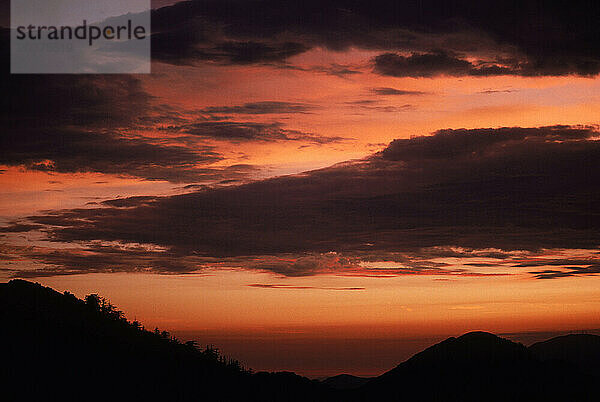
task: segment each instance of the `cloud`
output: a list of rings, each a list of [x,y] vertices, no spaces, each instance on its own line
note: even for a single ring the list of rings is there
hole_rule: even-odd
[[[233,266],[267,271],[286,276],[303,276],[324,273],[380,276],[410,274],[448,275],[477,275],[484,274],[450,266],[436,259],[442,257],[480,258],[491,258],[500,261],[522,253],[535,253],[542,249],[569,248],[596,250],[600,241],[600,221],[597,214],[599,177],[595,174],[600,155],[599,131],[594,127],[551,126],[553,127],[439,130],[432,135],[395,140],[384,150],[367,158],[301,174],[281,177],[225,188],[207,189],[171,197],[135,198],[104,203],[102,207],[57,211],[30,217],[28,223],[45,226],[51,240],[69,243],[109,242],[152,244],[178,256],[209,259]],[[397,261],[392,269],[379,261]],[[363,263],[370,261],[372,266],[367,272]]]
[[[565,75],[596,76],[600,71],[600,29],[595,19],[600,12],[600,5],[590,1],[556,2],[541,7],[538,0],[529,0],[508,4],[504,1],[496,0],[478,3],[471,0],[457,0],[450,5],[444,0],[433,0],[394,2],[375,0],[365,3],[347,0],[317,1],[268,0],[256,1],[224,0],[194,0],[178,2],[168,7],[157,8],[172,2],[157,3],[152,13],[152,55],[154,60],[174,64],[190,64],[201,62],[224,64],[287,64],[292,57],[317,48],[339,51],[358,49],[381,51],[382,71],[389,75],[416,76],[455,75],[491,75],[556,76]],[[8,2],[4,2],[0,20],[8,20]],[[416,67],[415,71],[406,71],[407,67]],[[356,72],[351,69],[338,75]]]
[[[297,130],[285,129],[282,124],[278,122],[270,123],[227,121],[199,121],[197,122],[176,126],[167,127],[166,130],[184,133],[193,136],[234,142],[247,141],[299,141],[317,144],[326,144],[340,142],[349,140],[350,139],[336,136],[323,136],[315,134],[302,132]]]
[[[515,89],[487,89],[485,90],[477,92],[480,94],[487,94],[506,93],[511,93],[519,91]]]
[[[122,75],[105,76],[101,75],[13,75],[8,73],[8,58],[0,65],[0,90],[4,96],[0,100],[0,124],[3,128],[3,134],[0,138],[0,165],[24,167],[33,170],[63,173],[93,172],[134,177],[149,180],[166,180],[174,182],[190,182],[243,178],[249,171],[210,166],[217,162],[223,163],[224,157],[211,146],[196,144],[191,146],[176,139],[169,140],[146,137],[140,134],[138,130],[148,127],[149,122],[164,121],[178,121],[177,112],[166,106],[157,104],[156,99],[145,91],[140,80],[134,76]]]
[[[249,287],[261,288],[270,289],[292,289],[296,290],[300,289],[304,290],[305,289],[329,290],[342,291],[351,291],[364,290],[367,288],[361,287],[325,287],[303,286],[297,286],[285,284],[250,284]]]
[[[103,128],[116,128],[126,126],[135,122],[138,116],[147,111],[153,98],[144,91],[139,80],[132,76],[120,75],[111,76],[93,75],[53,75],[49,76],[35,75],[12,75],[5,71],[0,77],[0,87],[6,96],[1,99],[2,111],[0,121],[3,126],[15,130],[29,128],[60,127],[69,126]]]
[[[0,227],[0,233],[17,233],[28,232],[30,231],[39,229],[43,227],[44,226],[38,225],[26,224],[17,222],[13,222],[7,226]]]
[[[211,147],[206,146],[193,149],[182,146],[161,144],[141,138],[130,138],[111,132],[96,132],[83,129],[59,128],[40,128],[35,129],[31,128],[15,130],[7,130],[0,140],[1,145],[4,151],[0,157],[0,164],[15,166],[23,166],[29,169],[61,173],[84,172],[96,172],[109,174],[133,176],[149,180],[167,180],[175,182],[197,181],[216,176],[224,176],[225,171],[205,166],[224,159]]]
[[[375,88],[371,88],[370,91],[376,95],[389,96],[393,96],[400,95],[398,96],[409,95],[423,95],[427,94],[427,92],[407,90],[401,90],[393,88],[387,87],[379,87]]]
[[[92,273],[133,272],[150,272],[164,274],[185,274],[197,270],[202,264],[203,260],[190,256],[179,255],[168,251],[142,245],[129,246],[103,245],[95,244],[80,248],[58,248],[54,249],[37,247],[29,247],[16,253],[35,262],[38,267],[33,269],[12,269],[12,277],[27,278],[73,275]]]
[[[153,11],[153,57],[164,62],[182,64],[206,61],[228,64],[287,62],[289,58],[315,48],[341,51],[354,48],[382,51],[378,71],[388,75],[406,76],[465,75],[494,75],[505,74],[529,76],[574,74],[584,76],[596,75],[600,70],[600,46],[598,39],[599,30],[594,17],[600,13],[600,5],[590,2],[553,3],[540,8],[538,0],[527,0],[512,4],[501,1],[475,2],[467,0],[453,1],[451,5],[442,0],[428,0],[416,2],[394,2],[376,0],[365,3],[343,0],[323,2],[312,0],[298,2],[283,0],[249,1],[227,0],[208,0],[183,2]]]
[[[164,180],[176,183],[213,182],[227,180],[247,180],[256,174],[259,168],[239,165],[228,166],[225,157],[212,145],[202,140],[257,141],[303,141],[314,144],[326,144],[345,140],[339,137],[326,137],[283,128],[281,123],[212,122],[191,122],[187,112],[160,103],[158,99],[147,92],[139,79],[132,75],[57,75],[45,76],[13,75],[8,72],[7,47],[3,47],[0,80],[0,90],[4,95],[1,99],[0,125],[4,128],[0,140],[0,165],[23,167],[32,170],[62,173],[100,173],[139,178],[146,180]],[[229,107],[206,108],[205,113],[267,114],[308,113],[314,106],[301,103],[265,101]],[[146,134],[167,125],[178,126],[189,135],[185,136],[163,130],[160,138]],[[7,40],[7,30],[2,30],[0,40]]]
[[[317,65],[306,67],[299,66],[286,63],[280,63],[276,64],[266,64],[276,68],[283,69],[303,71],[308,72],[312,72],[321,73],[333,76],[340,78],[346,78],[353,75],[361,74],[364,72],[360,69],[364,66],[356,66],[344,64],[332,63],[328,65]]]
[[[231,41],[218,44],[211,52],[205,53],[206,58],[217,61],[224,60],[229,63],[234,64],[251,64],[259,62],[282,61],[290,57],[304,52],[310,49],[310,48],[301,43],[291,42],[269,43],[269,44],[251,41]]]
[[[592,256],[588,258],[561,258],[549,259],[545,258],[541,259],[537,259],[530,261],[526,261],[513,265],[516,267],[552,267],[552,269],[539,270],[529,272],[539,279],[554,279],[558,278],[600,274],[600,259],[596,256]]]
[[[274,101],[264,101],[258,102],[246,103],[242,105],[232,106],[214,106],[205,108],[201,110],[202,113],[215,114],[251,114],[249,115],[271,114],[308,113],[316,108],[311,105],[303,103],[284,102]]]
[[[455,129],[439,130],[431,136],[424,136],[395,140],[381,153],[384,159],[396,161],[415,161],[446,160],[467,157],[475,161],[484,161],[487,156],[493,157],[502,154],[508,154],[514,150],[531,151],[530,146],[540,145],[540,151],[554,147],[566,150],[570,147],[583,147],[593,149],[598,145],[592,141],[587,141],[599,135],[598,131],[593,127],[548,126],[550,127],[530,128],[512,127],[493,129]],[[523,163],[527,163],[523,154],[515,155],[524,158]],[[535,155],[531,155],[531,159],[535,159]]]
[[[577,267],[563,267],[563,270],[550,270],[534,271],[529,273],[534,274],[537,279],[555,279],[559,278],[579,276],[584,275],[595,275],[600,274],[600,264],[595,264],[593,265]]]
[[[207,61],[226,65],[231,64],[239,65],[274,62],[283,62],[289,57],[303,53],[311,49],[301,43],[293,42],[272,42],[268,43],[253,41],[219,41],[215,43],[211,43],[204,47],[199,45],[203,40],[196,41],[190,40],[186,31],[180,32],[173,32],[152,34],[152,56],[162,61],[167,61],[174,64],[189,64],[193,61]],[[182,48],[178,47],[182,44],[188,44]]]
[[[363,100],[349,101],[344,103],[354,110],[360,110],[368,112],[398,113],[415,108],[410,104],[406,104],[398,106],[387,105],[378,100],[368,99],[367,100]]]
[[[374,58],[374,69],[378,74],[397,77],[426,77],[428,78],[441,75],[452,76],[464,76],[468,75],[475,76],[516,75],[522,74],[522,72],[514,70],[509,67],[493,64],[485,64],[477,65],[461,58],[442,51],[432,53],[414,53],[409,56],[405,56],[393,53],[387,53],[379,55]]]

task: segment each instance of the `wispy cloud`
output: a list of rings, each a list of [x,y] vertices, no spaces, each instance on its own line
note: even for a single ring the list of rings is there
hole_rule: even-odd
[[[299,290],[310,289],[323,290],[344,291],[351,291],[364,290],[367,288],[361,287],[326,287],[304,286],[300,286],[284,284],[250,284],[249,287],[261,288],[270,289],[288,289]]]

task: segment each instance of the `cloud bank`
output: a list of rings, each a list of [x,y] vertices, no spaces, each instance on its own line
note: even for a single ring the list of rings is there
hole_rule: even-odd
[[[584,76],[596,75],[600,70],[599,29],[595,19],[600,12],[598,3],[582,1],[543,3],[536,0],[527,0],[516,3],[495,0],[487,2],[427,0],[395,2],[376,0],[367,3],[353,0],[338,0],[323,2],[311,0],[300,2],[281,0],[250,1],[230,0],[199,0],[180,3],[153,11],[153,57],[166,63],[187,64],[206,62],[225,64],[287,63],[291,57],[318,48],[341,51],[353,48],[382,51],[373,61],[375,71],[384,75],[415,77],[481,75],[551,76],[572,74]]]
[[[297,175],[281,177],[221,189],[204,189],[192,193],[167,197],[146,197],[106,202],[101,207],[58,211],[31,217],[21,224],[42,225],[53,241],[86,244],[90,243],[149,244],[164,250],[172,265],[185,260],[179,271],[188,273],[193,267],[189,259],[196,260],[196,267],[224,264],[294,276],[328,273],[365,274],[359,269],[365,262],[394,261],[399,264],[392,270],[374,269],[372,275],[412,273],[431,274],[470,274],[465,271],[451,269],[437,258],[458,256],[491,258],[502,261],[518,254],[556,248],[596,250],[600,242],[599,195],[597,190],[600,178],[595,173],[600,157],[599,130],[595,127],[552,126],[535,128],[510,127],[506,128],[439,130],[431,135],[395,140],[382,151],[367,158]],[[593,268],[570,270],[572,275],[595,273]],[[538,277],[551,277],[553,272],[539,272]]]
[[[308,113],[315,108],[310,104],[275,101],[264,101],[231,106],[215,106],[193,111],[183,110],[160,103],[160,99],[148,93],[140,78],[132,75],[11,75],[8,68],[8,30],[0,28],[0,91],[3,95],[0,100],[0,125],[4,133],[0,138],[0,165],[19,167],[34,170],[61,173],[99,173],[131,177],[147,180],[163,180],[178,183],[209,182],[225,180],[246,180],[255,175],[259,168],[246,165],[241,169],[238,161],[229,163],[212,141],[249,142],[278,142],[291,141],[321,145],[344,141],[342,137],[331,137],[288,129],[279,121],[262,123],[233,120],[242,116],[255,115],[285,115],[293,113]]]

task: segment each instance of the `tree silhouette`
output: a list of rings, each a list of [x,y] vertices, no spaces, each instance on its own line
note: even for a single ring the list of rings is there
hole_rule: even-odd
[[[0,285],[0,316],[3,351],[0,377],[3,382],[3,400],[67,400],[228,401],[386,401],[390,400],[431,401],[598,401],[600,397],[592,371],[597,369],[598,358],[591,351],[600,351],[600,338],[589,335],[574,335],[551,340],[531,349],[488,333],[472,333],[456,338],[450,338],[419,353],[396,368],[351,390],[335,390],[319,382],[285,372],[276,373],[252,372],[236,360],[225,357],[212,345],[201,348],[193,341],[182,342],[158,328],[148,332],[137,320],[129,322],[120,311],[107,300],[94,293],[81,300],[69,293],[62,294],[36,284],[18,280]]]

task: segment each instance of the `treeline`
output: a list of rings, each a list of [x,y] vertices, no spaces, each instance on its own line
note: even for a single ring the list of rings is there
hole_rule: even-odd
[[[31,400],[68,401],[279,401],[344,402],[399,401],[586,401],[595,402],[600,400],[598,388],[600,352],[600,337],[592,335],[570,335],[535,344],[529,348],[486,332],[472,332],[456,338],[451,337],[422,351],[381,376],[353,385],[354,389],[334,389],[323,384],[288,372],[270,373],[252,373],[235,360],[227,359],[213,347],[199,348],[195,342],[181,342],[166,331],[145,329],[138,320],[128,321],[122,311],[97,294],[87,295],[83,301],[68,292],[63,294],[30,282],[15,280],[0,285],[1,361],[2,400],[13,401]]]
[[[161,330],[157,327],[152,331],[146,330],[142,324],[137,320],[129,321],[126,317],[124,313],[115,306],[107,299],[95,293],[85,296],[84,301],[85,304],[92,314],[97,314],[109,320],[120,322],[126,324],[143,337],[151,336],[155,339],[176,347],[180,348],[186,353],[190,353],[207,360],[223,366],[228,369],[248,374],[252,373],[252,370],[244,367],[242,363],[237,360],[225,356],[220,353],[219,349],[211,345],[208,345],[202,348],[193,340],[182,342],[165,330]],[[76,296],[66,290],[63,295],[75,302],[82,302]]]
[[[69,292],[61,293],[40,285],[21,280],[14,280],[0,285],[0,316],[3,351],[0,377],[8,386],[3,389],[4,400],[72,400],[123,401],[127,400],[170,401],[303,401],[333,400],[331,391],[318,382],[290,373],[253,373],[236,360],[225,357],[214,347],[201,348],[194,341],[182,342],[163,329],[146,330],[138,320],[129,321],[120,310],[98,294],[91,294],[80,300]]]

